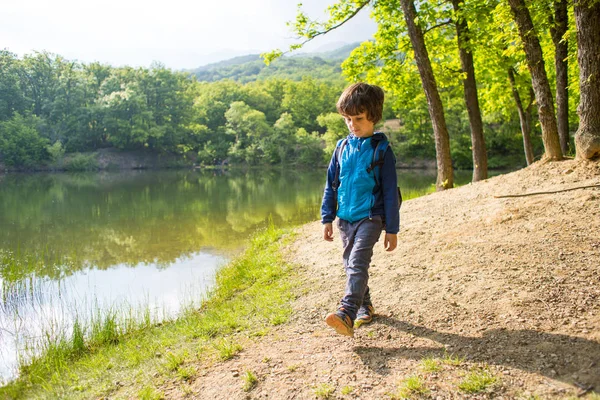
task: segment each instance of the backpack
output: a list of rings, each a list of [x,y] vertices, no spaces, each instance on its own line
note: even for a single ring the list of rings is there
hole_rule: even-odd
[[[384,163],[384,156],[390,142],[387,139],[377,140],[374,147],[372,160],[367,170],[368,174],[377,167],[381,167]],[[347,137],[338,143],[335,151],[337,164],[335,176],[331,186],[336,193],[340,185],[339,175],[340,177],[340,158],[347,143]],[[381,189],[377,171],[373,174],[375,185],[372,193],[375,194]],[[399,209],[402,203],[402,195],[399,187],[397,187]]]

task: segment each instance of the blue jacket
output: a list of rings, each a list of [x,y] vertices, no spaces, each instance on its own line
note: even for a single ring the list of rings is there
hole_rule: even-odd
[[[347,137],[347,144],[344,148],[339,161],[334,150],[328,169],[321,210],[322,223],[333,222],[336,216],[352,223],[365,218],[380,215],[384,221],[386,232],[394,234],[399,233],[399,202],[397,190],[397,176],[395,168],[395,157],[389,145],[384,155],[384,162],[382,166],[369,173],[367,169],[372,161],[375,144],[378,139],[387,139],[383,133],[376,132],[373,136],[366,138],[359,138],[351,134]],[[340,166],[340,173],[339,177],[340,185],[336,192],[333,187],[333,183],[338,165]],[[381,189],[374,193],[375,180],[373,173],[380,173],[379,180]]]

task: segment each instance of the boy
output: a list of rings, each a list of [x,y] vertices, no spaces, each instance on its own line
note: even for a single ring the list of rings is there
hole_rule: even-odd
[[[321,210],[324,240],[333,242],[333,231],[332,222],[338,216],[338,226],[344,249],[343,254],[343,263],[347,277],[345,293],[336,312],[327,315],[325,322],[339,334],[353,336],[355,326],[371,322],[374,313],[368,285],[368,271],[375,243],[379,240],[382,230],[385,229],[384,247],[389,252],[397,247],[397,234],[399,230],[399,199],[394,154],[389,146],[379,152],[383,159],[380,163],[376,163],[378,144],[383,143],[387,145],[387,139],[383,133],[374,131],[374,125],[382,119],[384,95],[383,90],[377,86],[364,83],[357,83],[347,88],[340,97],[337,104],[338,111],[344,118],[350,132],[346,139],[339,142],[329,165]]]

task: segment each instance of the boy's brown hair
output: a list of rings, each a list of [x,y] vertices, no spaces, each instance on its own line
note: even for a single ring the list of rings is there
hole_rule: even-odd
[[[352,116],[365,112],[368,120],[376,124],[382,119],[384,96],[383,90],[378,86],[360,82],[352,85],[345,89],[338,101],[336,106],[339,113],[343,115]]]

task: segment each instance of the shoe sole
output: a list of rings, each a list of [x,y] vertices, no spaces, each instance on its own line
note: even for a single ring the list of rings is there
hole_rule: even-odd
[[[354,324],[354,328],[358,328],[363,325],[371,323],[373,320],[372,316],[367,319],[368,318],[360,318],[356,320]]]
[[[342,318],[335,314],[336,313],[331,313],[326,317],[325,322],[331,327],[339,334],[346,336],[353,337],[354,333],[353,328],[348,326],[342,319]]]

